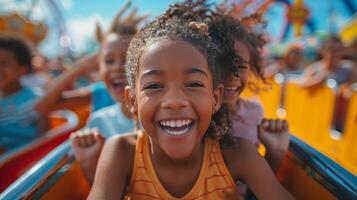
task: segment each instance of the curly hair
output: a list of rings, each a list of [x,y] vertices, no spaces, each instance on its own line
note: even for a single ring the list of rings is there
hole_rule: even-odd
[[[130,0],[127,0],[126,4],[120,9],[113,20],[109,29],[108,34],[114,33],[120,35],[135,35],[138,31],[138,25],[144,20],[150,16],[147,14],[140,16],[137,15],[137,8],[134,8],[127,16],[122,18],[122,17],[125,13],[125,12],[129,10],[132,3]],[[105,36],[99,23],[97,23],[96,26],[96,35],[97,41],[101,43],[103,40]]]
[[[135,35],[130,44],[127,55],[126,69],[126,73],[129,85],[133,89],[136,87],[135,82],[139,68],[139,60],[144,50],[151,45],[162,39],[182,40],[191,44],[197,48],[206,58],[209,67],[214,79],[213,87],[215,87],[222,82],[221,68],[217,64],[217,57],[220,53],[220,50],[215,42],[210,36],[208,23],[211,18],[209,12],[211,12],[205,0],[201,0],[197,1],[188,1],[178,4],[171,5],[169,9],[155,20],[147,25]],[[227,109],[221,107],[219,111],[213,114],[211,124],[205,135],[222,141],[230,134],[230,122]],[[228,141],[224,143],[230,144]]]
[[[234,48],[235,39],[241,41],[247,45],[250,55],[250,63],[253,73],[255,74],[264,81],[262,65],[261,64],[261,50],[265,43],[264,34],[258,32],[252,29],[251,25],[252,20],[257,25],[264,25],[265,22],[260,14],[254,14],[238,19],[230,16],[218,7],[213,10],[211,5],[208,4],[206,0],[191,1],[187,0],[181,4],[173,6],[171,10],[167,11],[165,17],[168,18],[175,16],[179,16],[187,22],[194,21],[203,21],[209,25],[209,35],[217,46],[219,50],[216,59],[216,64],[224,74],[229,74],[233,73],[238,75],[237,65],[239,65],[245,62],[240,55],[237,54]],[[228,109],[223,105],[220,111],[214,114],[208,135],[216,138],[220,138],[221,146],[224,147],[229,147],[236,146],[235,138],[231,134],[231,123]]]
[[[214,78],[214,87],[221,81],[220,71],[216,68],[216,56],[218,52],[217,44],[213,43],[209,35],[207,24],[201,21],[190,20],[186,17],[185,21],[181,16],[186,13],[180,10],[187,9],[184,4],[174,4],[162,15],[152,22],[143,27],[134,37],[131,42],[127,53],[126,72],[129,85],[131,88],[135,88],[135,81],[139,68],[138,64],[141,55],[145,49],[160,40],[166,38],[173,40],[182,40],[194,45],[207,59],[207,61]]]
[[[252,71],[260,78],[264,81],[263,72],[263,68],[261,62],[261,50],[265,42],[262,35],[247,31],[246,27],[241,24],[240,21],[232,17],[225,15],[217,14],[212,22],[211,26],[210,31],[211,36],[220,44],[223,52],[221,62],[222,66],[226,72],[231,73],[231,72],[236,73],[236,66],[243,62],[244,62],[240,56],[235,53],[234,48],[234,44],[235,40],[242,41],[248,47],[250,55],[250,63],[249,63],[252,67]]]
[[[16,60],[19,64],[25,66],[29,72],[33,71],[32,70],[32,53],[31,49],[27,43],[23,40],[20,38],[11,36],[1,35],[0,36],[0,49],[1,49],[12,52],[15,56]]]

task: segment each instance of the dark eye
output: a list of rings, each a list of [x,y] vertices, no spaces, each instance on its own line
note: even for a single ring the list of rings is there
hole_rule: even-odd
[[[162,85],[158,83],[152,83],[144,85],[143,89],[145,90],[146,89],[157,89],[162,88]]]
[[[204,87],[204,85],[202,83],[198,82],[191,82],[187,84],[186,87]]]
[[[105,64],[110,65],[114,63],[114,59],[108,58],[106,59],[105,60]]]

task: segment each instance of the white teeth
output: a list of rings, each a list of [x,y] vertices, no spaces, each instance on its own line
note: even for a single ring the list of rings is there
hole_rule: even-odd
[[[112,80],[113,83],[116,84],[120,84],[124,82],[124,81],[117,79],[116,80]]]
[[[224,89],[229,90],[237,90],[239,88],[235,87],[227,87]]]
[[[166,129],[164,129],[165,131],[166,132],[171,135],[177,136],[185,134],[190,128],[191,127],[187,127],[182,130],[178,131],[174,131]]]
[[[167,126],[173,128],[177,127],[181,127],[186,126],[192,123],[192,120],[188,119],[186,120],[172,120],[160,121],[160,124],[163,126]]]
[[[192,123],[192,120],[188,119],[184,120],[172,120],[160,121],[160,125],[163,126],[163,130],[167,133],[171,135],[176,136],[182,135],[189,131],[191,127],[192,126],[188,126]],[[169,128],[183,128],[180,130],[173,130]]]

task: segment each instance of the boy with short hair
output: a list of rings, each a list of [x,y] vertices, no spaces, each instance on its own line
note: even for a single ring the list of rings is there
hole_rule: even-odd
[[[25,74],[31,71],[32,67],[31,62],[32,57],[31,50],[25,42],[18,38],[7,36],[0,36],[0,119],[0,147],[6,150],[12,149],[35,139],[47,130],[48,121],[47,120],[47,113],[41,113],[36,110],[42,102],[36,101],[40,95],[39,91],[27,87],[23,87],[20,82],[20,77]]]

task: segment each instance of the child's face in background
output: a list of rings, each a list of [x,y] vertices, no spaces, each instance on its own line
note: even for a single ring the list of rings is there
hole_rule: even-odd
[[[21,76],[26,73],[27,70],[25,66],[19,64],[14,53],[8,50],[0,48],[0,90],[5,91],[17,86],[18,88],[19,82],[20,76]]]
[[[302,49],[298,48],[293,48],[286,54],[285,59],[285,60],[287,67],[290,67],[286,70],[297,70],[299,66],[303,59],[303,54]]]
[[[239,76],[235,75],[232,73],[225,77],[224,82],[224,92],[223,103],[228,105],[228,107],[232,107],[236,104],[240,94],[242,92],[246,85],[248,80],[250,69],[250,53],[248,48],[242,41],[236,40],[235,40],[234,44],[234,48],[237,55],[238,55],[242,58],[244,62],[240,63],[237,63],[235,67],[239,75]]]
[[[100,57],[100,68],[99,72],[101,78],[105,84],[113,98],[117,101],[122,102],[123,98],[124,89],[127,84],[125,73],[125,67],[124,67],[126,56],[126,52],[128,48],[132,36],[123,36],[116,34],[112,33],[107,36],[102,44],[102,47]]]
[[[50,67],[49,69],[48,62],[49,62],[47,58],[44,56],[39,54],[37,55],[36,55],[32,58],[33,72],[50,72]]]
[[[332,67],[338,67],[338,62],[342,59],[343,55],[343,51],[344,49],[343,45],[339,42],[335,41],[326,41],[326,44],[322,45],[325,47],[321,50],[322,52],[322,54],[323,58],[330,62]]]
[[[146,48],[139,61],[139,70],[136,81],[136,103],[139,119],[145,131],[150,135],[153,145],[154,150],[164,153],[174,159],[183,159],[190,155],[197,148],[211,121],[213,110],[218,110],[222,93],[222,86],[215,90],[213,88],[213,78],[205,57],[202,53],[189,43],[182,41],[163,39]]]

